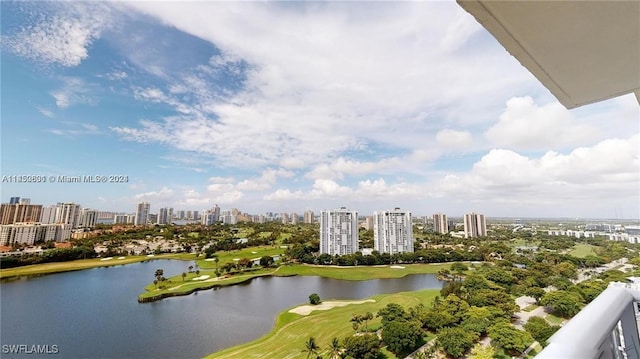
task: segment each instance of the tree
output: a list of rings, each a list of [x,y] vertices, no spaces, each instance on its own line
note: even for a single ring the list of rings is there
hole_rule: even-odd
[[[317,344],[314,337],[309,337],[309,338],[305,343],[305,349],[301,352],[307,352],[307,359],[308,359],[314,355],[317,355],[320,348]]]
[[[467,359],[493,359],[495,354],[495,350],[493,346],[489,345],[484,347],[481,343],[477,343],[471,350],[470,354]]]
[[[194,267],[190,265],[188,268],[188,271],[191,272],[192,272],[192,271]]]
[[[320,296],[316,293],[311,293],[313,294],[309,295],[309,300],[310,304],[315,305],[320,304],[321,302]]]
[[[160,281],[160,278],[163,277],[163,269],[157,269],[154,276]]]
[[[527,332],[517,329],[507,322],[499,322],[488,328],[488,334],[497,344],[508,352],[521,354],[534,340],[532,336]]]
[[[543,297],[546,292],[542,288],[538,287],[530,287],[525,290],[525,295],[532,297],[538,301]]]
[[[155,287],[157,289],[158,280],[156,279],[155,278],[153,282]]]
[[[273,257],[269,256],[264,256],[260,258],[260,260],[259,264],[263,267],[269,267],[273,265],[274,261]]]
[[[544,319],[540,317],[531,317],[528,321],[524,326],[525,330],[530,333],[533,338],[538,341],[541,345],[545,346],[547,341],[560,327],[551,325]]]
[[[582,301],[578,294],[566,291],[558,290],[556,291],[548,292],[540,299],[540,304],[550,308],[553,313],[565,317],[571,317],[579,312]]]
[[[396,303],[389,303],[383,308],[379,310],[376,316],[378,317],[382,317],[381,321],[383,325],[398,319],[407,319],[407,314],[403,307]]]
[[[493,315],[490,310],[486,307],[477,307],[473,306],[468,309],[462,322],[461,327],[468,331],[476,333],[480,336],[486,333],[487,329],[492,323]]]
[[[399,356],[400,353],[409,353],[416,349],[423,343],[422,338],[422,331],[418,323],[399,319],[400,320],[395,320],[384,325],[382,331],[382,340],[387,346],[388,350]]]
[[[475,333],[469,332],[459,327],[455,327],[453,328],[445,328],[439,331],[438,330],[436,342],[448,355],[457,358],[461,357],[467,350],[473,346],[478,337]]]
[[[340,358],[341,350],[342,349],[339,341],[338,338],[334,337],[331,342],[330,346],[328,347],[329,351],[330,359],[336,359]]]
[[[187,275],[184,271],[181,276],[182,276],[183,281],[185,281],[185,279]]]
[[[354,359],[377,359],[380,352],[380,342],[376,335],[368,334],[363,334],[365,335],[352,336],[345,338],[343,342],[344,352],[344,356],[351,357]]]

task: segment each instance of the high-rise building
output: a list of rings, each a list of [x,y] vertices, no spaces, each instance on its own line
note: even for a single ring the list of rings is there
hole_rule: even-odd
[[[20,200],[20,197],[11,197],[10,200],[9,204],[18,204]]]
[[[412,229],[412,216],[411,212],[405,211],[395,208],[394,210],[380,211],[375,211],[373,215],[374,249],[381,253],[388,253],[392,254],[397,253],[414,252],[414,241]]]
[[[80,222],[79,227],[84,228],[93,228],[95,225],[97,221],[98,215],[98,211],[86,208],[85,208],[81,210]]]
[[[347,210],[344,206],[343,208],[332,210],[324,210],[320,212],[320,254],[326,253],[332,255],[338,255],[353,254],[359,250],[358,235],[358,216],[357,211],[353,211]]]
[[[51,224],[55,223],[56,219],[57,209],[58,208],[56,205],[52,205],[47,207],[43,207],[41,212],[40,223],[45,224]]]
[[[470,238],[483,237],[487,235],[486,228],[486,222],[484,214],[470,213],[464,214],[464,226],[465,238]]]
[[[39,222],[40,220],[42,209],[42,205],[19,204],[9,204],[5,203],[0,205],[0,225],[4,225],[16,223],[27,222]]]
[[[447,217],[447,214],[437,213],[433,215],[433,226],[434,232],[442,234],[444,234],[448,233],[449,229]]]
[[[52,224],[30,223],[13,223],[15,224],[4,225],[0,225],[0,245],[9,246],[16,244],[23,244],[32,245],[37,242],[54,241],[58,242],[68,240],[71,236],[71,230],[70,225],[64,224]]]
[[[307,224],[311,224],[314,223],[314,212],[310,210],[309,211],[305,211],[303,217],[303,222]]]
[[[150,209],[150,204],[147,202],[141,202],[137,204],[136,209],[134,224],[135,225],[146,225],[148,222],[149,213]]]
[[[80,224],[80,219],[81,207],[79,204],[71,203],[58,203],[57,206],[55,223],[59,223],[66,224],[70,225],[72,229],[74,228],[78,228]]]
[[[115,224],[127,224],[128,222],[128,215],[119,214],[115,214],[117,215],[114,215],[113,222]]]
[[[32,204],[30,202],[30,198],[20,198],[18,203],[21,204],[28,205]]]
[[[286,213],[281,213],[281,223],[284,224],[289,224],[289,215]]]
[[[291,213],[290,218],[290,223],[294,225],[298,224],[299,219],[297,213],[293,212],[295,213]]]
[[[169,209],[166,207],[162,207],[164,208],[160,208],[158,214],[158,218],[157,223],[160,224],[165,224],[169,223],[169,216],[168,218]]]

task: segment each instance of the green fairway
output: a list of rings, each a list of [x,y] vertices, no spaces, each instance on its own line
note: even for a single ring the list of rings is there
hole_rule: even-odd
[[[321,348],[320,355],[326,358],[329,352],[328,347],[333,337],[341,339],[354,334],[350,320],[353,314],[364,314],[369,311],[374,314],[389,303],[397,303],[407,308],[422,303],[429,306],[435,296],[439,294],[439,290],[424,290],[422,291],[379,295],[368,297],[376,301],[359,304],[352,304],[342,307],[337,307],[324,311],[315,311],[306,316],[290,313],[286,310],[277,317],[274,329],[263,337],[252,342],[227,349],[212,354],[206,358],[272,358],[285,359],[306,358],[307,353],[303,352],[305,342],[309,337],[313,337]],[[379,325],[380,319],[375,317],[368,325],[374,327]],[[387,352],[387,359],[396,358],[392,354]]]
[[[586,257],[590,255],[596,255],[594,248],[598,248],[598,247],[587,244],[576,244],[573,248],[569,253],[571,255],[575,257],[582,258]]]
[[[221,266],[228,262],[234,262],[234,259],[248,258],[252,260],[254,259],[258,259],[264,256],[274,256],[283,254],[286,249],[281,247],[279,246],[267,246],[251,247],[239,250],[225,251],[219,251],[215,253],[219,260],[217,266]],[[197,261],[198,266],[203,269],[212,268],[216,268],[216,262],[213,260],[208,261],[201,256]]]
[[[196,255],[183,253],[176,254],[166,254],[156,255],[152,257],[144,256],[124,256],[124,259],[117,259],[120,257],[113,257],[109,260],[103,260],[99,258],[91,259],[79,260],[64,262],[56,262],[31,265],[5,269],[0,269],[0,278],[5,278],[17,276],[46,274],[87,269],[97,267],[101,267],[128,264],[155,259],[176,259],[185,260],[194,259]]]
[[[450,263],[445,264],[419,264],[397,265],[402,268],[393,268],[389,265],[375,266],[343,266],[345,267],[331,266],[303,265],[302,264],[290,265],[285,265],[278,271],[278,275],[298,275],[319,276],[336,279],[347,280],[365,280],[377,278],[400,278],[410,274],[436,274],[440,269],[450,268]]]

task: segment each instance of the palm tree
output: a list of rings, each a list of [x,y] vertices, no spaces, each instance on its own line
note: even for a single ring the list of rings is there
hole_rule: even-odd
[[[216,264],[216,270],[218,267],[219,257],[218,259],[217,255],[214,260]]]
[[[308,359],[314,355],[318,356],[317,355],[320,348],[313,337],[309,337],[309,338],[305,343],[305,349],[301,352],[307,352],[307,359]]]
[[[187,275],[184,271],[182,274],[182,277],[183,281],[184,281]]]
[[[331,342],[330,346],[329,347],[329,354],[331,359],[335,359],[340,358],[341,351],[341,347],[338,338],[334,337]]]
[[[189,272],[192,272],[193,268],[194,267],[190,265],[188,268]]]

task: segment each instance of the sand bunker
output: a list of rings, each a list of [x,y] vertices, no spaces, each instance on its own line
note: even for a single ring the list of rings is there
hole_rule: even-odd
[[[107,258],[102,258],[101,261],[105,261],[113,259],[112,257],[105,257]]]
[[[341,307],[346,306],[352,304],[360,304],[368,302],[376,302],[372,298],[367,300],[355,301],[331,301],[323,302],[317,305],[305,305],[299,306],[288,311],[300,315],[308,315],[312,312],[316,310],[327,310],[331,309],[335,307]]]
[[[211,276],[209,275],[201,275],[203,276],[195,277],[191,280],[194,280],[195,281],[208,279]]]
[[[391,266],[390,267],[390,268],[395,269],[405,269],[405,267],[403,266],[393,265]]]
[[[207,261],[209,262],[210,261],[215,261],[216,258],[208,258],[204,260]]]
[[[116,259],[120,260],[125,259],[125,257],[119,257]]]
[[[148,257],[154,257],[154,254],[150,254],[148,255],[146,256]]]

